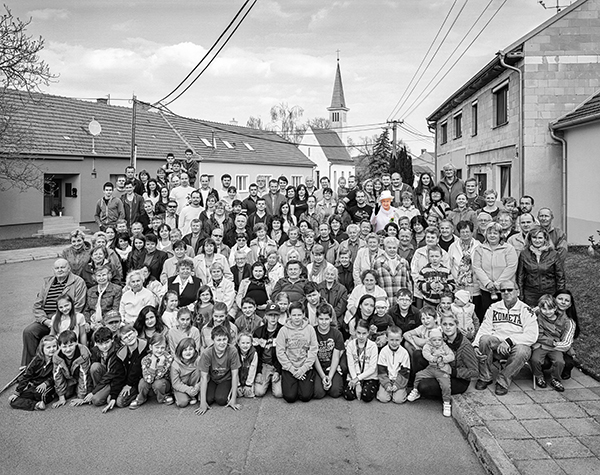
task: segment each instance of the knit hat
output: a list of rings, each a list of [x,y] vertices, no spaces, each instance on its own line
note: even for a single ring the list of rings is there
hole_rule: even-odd
[[[430,339],[436,337],[441,338],[442,336],[442,331],[437,327],[432,328],[434,329],[429,330],[429,337]]]
[[[455,292],[455,298],[459,300],[464,304],[465,304],[469,303],[471,299],[470,292],[466,290],[459,290]]]

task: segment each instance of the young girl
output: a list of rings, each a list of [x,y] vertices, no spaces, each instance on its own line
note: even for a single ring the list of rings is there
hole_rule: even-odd
[[[222,302],[216,302],[214,306],[213,313],[209,321],[201,330],[201,344],[200,348],[205,349],[209,347],[213,344],[212,336],[212,329],[217,326],[223,326],[229,333],[231,341],[237,341],[238,330],[235,324],[230,321],[227,316],[228,312],[226,304]]]
[[[413,235],[412,243],[415,249],[421,247],[425,245],[425,230],[427,226],[427,222],[425,220],[422,216],[415,216],[410,220],[410,224]]]
[[[175,351],[175,357],[171,365],[170,374],[176,405],[181,408],[190,405],[195,405],[197,402],[197,396],[200,389],[200,372],[198,364],[199,362],[199,353],[195,342],[193,338],[184,338],[179,343]]]
[[[365,402],[369,402],[373,400],[377,393],[379,385],[377,364],[378,358],[378,351],[377,346],[373,341],[369,340],[369,324],[363,320],[359,320],[356,327],[356,338],[350,340],[347,345],[346,351],[348,366],[348,373],[344,391],[344,398],[349,401],[359,399]]]
[[[239,372],[239,381],[237,391],[238,397],[243,397],[254,398],[254,385],[258,363],[258,354],[253,345],[252,335],[246,331],[239,334],[237,342],[237,348],[241,364]]]
[[[299,400],[306,402],[313,398],[315,373],[313,366],[317,356],[318,346],[315,330],[304,318],[303,308],[301,302],[293,302],[289,307],[289,317],[288,321],[278,334],[275,343],[277,357],[282,367],[282,387],[283,397],[289,404]]]
[[[537,317],[539,332],[538,340],[532,347],[531,366],[538,387],[546,388],[547,384],[542,371],[542,365],[547,356],[552,364],[550,370],[552,378],[550,384],[556,391],[563,392],[565,388],[561,382],[561,375],[565,365],[564,358],[564,353],[570,350],[574,338],[576,325],[573,321],[560,311],[555,299],[549,295],[543,295],[539,300],[538,307],[533,310]]]
[[[57,299],[57,311],[53,317],[50,331],[50,335],[57,336],[65,330],[72,330],[77,336],[79,343],[85,346],[87,345],[86,323],[85,320],[84,315],[75,311],[73,300],[69,295],[63,295]]]
[[[276,296],[275,303],[279,307],[280,311],[278,322],[281,325],[285,325],[287,321],[287,313],[290,302],[288,294],[285,292],[281,292]]]
[[[177,326],[168,330],[167,335],[167,341],[169,345],[169,350],[171,354],[175,354],[175,351],[180,341],[185,338],[192,338],[196,343],[196,347],[200,349],[200,332],[197,328],[192,326],[192,316],[190,310],[185,307],[178,310],[177,319]]]
[[[438,321],[439,319],[440,321],[443,316],[452,315],[452,306],[454,298],[451,292],[443,292],[440,297],[440,301],[436,308]]]
[[[348,340],[348,337],[354,338],[356,335],[356,330],[359,320],[367,323],[369,329],[375,308],[375,304],[376,300],[374,296],[369,294],[365,294],[360,299],[358,303],[357,309],[354,315],[348,323],[348,335],[344,335]]]
[[[115,245],[114,249],[120,260],[123,271],[123,275],[127,275],[128,271],[128,267],[127,266],[130,254],[132,250],[131,239],[128,234],[124,233],[119,233],[115,239]]]
[[[169,374],[171,365],[174,357],[166,351],[167,346],[165,337],[159,333],[154,333],[149,342],[150,354],[143,357],[141,362],[142,376],[138,385],[138,394],[135,400],[130,403],[129,408],[133,410],[138,408],[146,402],[150,390],[153,390],[156,395],[158,403],[169,405],[174,403],[173,397],[167,394],[170,390]]]
[[[130,270],[135,270],[139,269],[143,266],[146,254],[145,248],[146,242],[146,238],[142,235],[137,235],[133,237],[133,246],[128,258],[127,267]]]
[[[47,404],[53,400],[55,394],[54,387],[52,357],[58,348],[57,341],[55,336],[47,335],[42,338],[39,345],[35,356],[28,366],[23,375],[19,378],[15,393],[8,398],[9,403],[13,408],[31,411],[36,410],[40,411],[45,410]]]
[[[160,319],[164,325],[168,330],[177,326],[177,314],[179,306],[179,297],[175,291],[167,291],[161,300],[158,313]]]
[[[451,305],[451,314],[458,320],[458,327],[462,334],[472,342],[479,328],[479,319],[475,317],[475,305],[471,301],[470,291],[464,290],[458,290],[455,294],[454,301]]]
[[[157,309],[153,306],[145,306],[140,312],[133,325],[135,330],[138,332],[138,337],[147,341],[148,341],[156,334],[163,334],[165,329],[164,325],[161,319],[157,318]]]
[[[194,324],[198,329],[202,329],[209,321],[213,312],[215,302],[211,288],[207,285],[202,285],[198,291],[198,295],[194,311]]]

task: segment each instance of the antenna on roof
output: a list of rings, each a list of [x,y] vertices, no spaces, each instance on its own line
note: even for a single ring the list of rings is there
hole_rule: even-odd
[[[543,0],[539,0],[538,2],[543,8],[548,10],[551,9],[556,9],[556,11],[557,13],[561,11],[564,8],[568,6],[564,5],[559,5],[559,0],[556,1],[556,6],[552,6],[548,7]]]

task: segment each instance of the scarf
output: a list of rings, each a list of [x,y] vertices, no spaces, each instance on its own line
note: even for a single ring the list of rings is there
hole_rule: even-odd
[[[537,262],[539,263],[541,259],[541,255],[550,248],[549,247],[546,243],[545,245],[541,246],[542,247],[537,248],[532,245],[528,246],[533,255],[535,255]]]

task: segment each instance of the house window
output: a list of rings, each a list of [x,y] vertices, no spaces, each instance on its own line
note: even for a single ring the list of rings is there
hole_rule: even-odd
[[[255,149],[249,144],[245,142],[243,142],[243,143],[248,150],[251,151],[255,151]]]
[[[506,197],[511,195],[511,165],[503,165],[499,167],[500,169],[500,198]]]
[[[208,147],[213,148],[213,144],[208,140],[204,138],[201,138],[201,140],[204,144],[204,145]]]
[[[478,105],[477,101],[476,101],[472,103],[472,107],[471,111],[472,113],[472,117],[471,132],[472,136],[476,136],[478,132]]]
[[[247,192],[248,190],[248,186],[249,176],[247,175],[236,175],[235,179],[236,187],[238,192]]]
[[[291,175],[291,185],[295,187],[296,187],[302,183],[302,175]]]
[[[456,139],[462,137],[462,113],[460,113],[455,115],[453,119],[454,125],[454,138]]]
[[[445,122],[441,124],[440,129],[440,136],[441,144],[443,144],[447,143],[448,138],[447,129],[447,123]]]
[[[494,97],[495,119],[495,127],[501,126],[508,123],[508,83],[498,88],[493,91]]]
[[[487,186],[487,174],[485,173],[477,173],[473,175],[477,182],[478,193],[481,194],[486,190],[488,189]]]
[[[229,149],[233,149],[234,147],[229,141],[221,139],[222,143]]]

